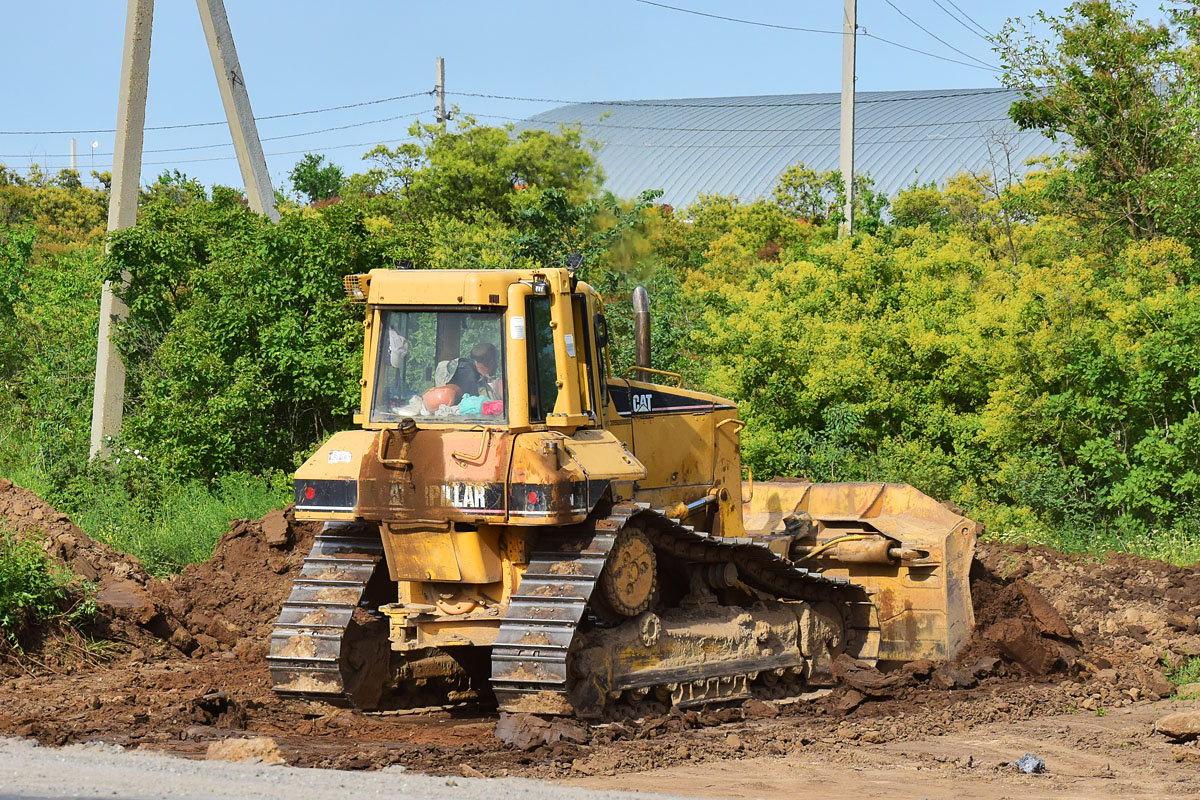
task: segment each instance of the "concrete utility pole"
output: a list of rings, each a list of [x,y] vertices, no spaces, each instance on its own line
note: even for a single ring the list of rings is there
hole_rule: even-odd
[[[114,143],[113,178],[111,187],[107,228],[110,232],[135,225],[138,204],[154,0],[128,0],[117,119]],[[108,436],[115,436],[120,430],[124,396],[125,369],[111,337],[113,322],[127,317],[128,309],[114,293],[111,282],[105,282],[102,291],[90,446],[92,456],[108,454]]]
[[[241,171],[250,208],[277,222],[280,215],[275,207],[274,190],[270,179],[242,71],[239,64],[230,27],[222,0],[196,0]]]
[[[135,225],[139,195],[154,0],[128,0],[126,26],[107,231],[111,232]],[[222,0],[196,0],[251,209],[278,222],[274,193]],[[105,283],[102,291],[90,446],[92,457],[107,455],[109,438],[117,435],[121,427],[124,396],[125,368],[111,338],[113,323],[128,316],[128,308],[117,298],[109,281]],[[75,143],[72,139],[72,169],[75,165]]]
[[[844,0],[845,4],[844,16],[840,132],[840,170],[844,183],[846,200],[844,210],[844,221],[841,227],[840,233],[847,236],[853,233],[854,195],[854,117],[855,67],[856,63],[855,50],[857,28],[856,21],[856,0]]]
[[[444,58],[436,57],[435,82],[435,94],[436,98],[435,113],[436,122],[439,124],[445,123],[449,118],[446,112],[445,99],[445,81]]]
[[[77,173],[77,158],[76,139],[72,138],[70,141],[70,170]]]

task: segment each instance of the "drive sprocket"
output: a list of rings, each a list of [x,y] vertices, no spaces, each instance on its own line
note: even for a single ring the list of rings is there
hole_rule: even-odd
[[[618,534],[599,580],[602,595],[609,608],[623,617],[632,617],[650,609],[657,587],[657,561],[653,545],[642,529],[632,526],[624,529]]]

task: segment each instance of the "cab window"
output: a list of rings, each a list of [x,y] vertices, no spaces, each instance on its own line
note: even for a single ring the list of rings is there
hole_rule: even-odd
[[[380,315],[380,334],[371,417],[371,422],[390,422],[409,416],[420,421],[490,423],[503,422],[506,418],[506,398],[504,382],[504,311],[383,310]]]

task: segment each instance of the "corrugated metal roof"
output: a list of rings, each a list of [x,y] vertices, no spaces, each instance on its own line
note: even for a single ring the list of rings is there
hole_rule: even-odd
[[[662,201],[681,208],[703,193],[733,194],[746,201],[770,196],[782,170],[800,161],[817,170],[838,169],[839,97],[837,93],[579,103],[561,107],[530,117],[523,125],[556,129],[560,123],[580,123],[586,137],[602,143],[597,157],[607,177],[606,188],[621,197],[633,197],[645,189],[663,189]],[[1006,114],[1019,92],[1003,89],[858,92],[856,99],[855,173],[871,175],[877,189],[890,196],[915,183],[942,183],[961,172],[987,170],[994,161],[1002,172],[1009,163],[1018,175],[1025,174],[1025,160],[1064,149],[1038,132],[1019,130]]]

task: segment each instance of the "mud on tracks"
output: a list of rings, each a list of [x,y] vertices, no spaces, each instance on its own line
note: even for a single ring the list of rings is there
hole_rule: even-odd
[[[495,714],[472,707],[421,714],[370,715],[317,703],[281,700],[272,694],[264,658],[271,626],[310,545],[315,525],[297,524],[289,513],[277,512],[260,521],[236,521],[218,543],[213,559],[168,580],[155,580],[133,559],[89,539],[67,519],[23,489],[0,484],[0,514],[20,536],[36,537],[53,557],[99,584],[102,610],[99,628],[119,639],[109,664],[84,669],[26,670],[0,678],[0,733],[31,736],[49,744],[99,740],[202,757],[213,741],[238,736],[270,736],[290,764],[367,769],[396,764],[432,773],[576,778],[798,753],[839,759],[880,742],[905,742],[936,735],[957,736],[994,723],[1038,719],[1058,713],[1138,707],[1170,692],[1161,662],[1200,654],[1200,572],[1121,555],[1102,560],[1065,556],[1046,549],[981,543],[971,579],[978,628],[956,664],[916,663],[897,673],[882,674],[845,661],[838,664],[847,685],[791,704],[748,703],[744,708],[681,713],[589,728],[581,743],[568,738],[524,751],[494,740]]]

